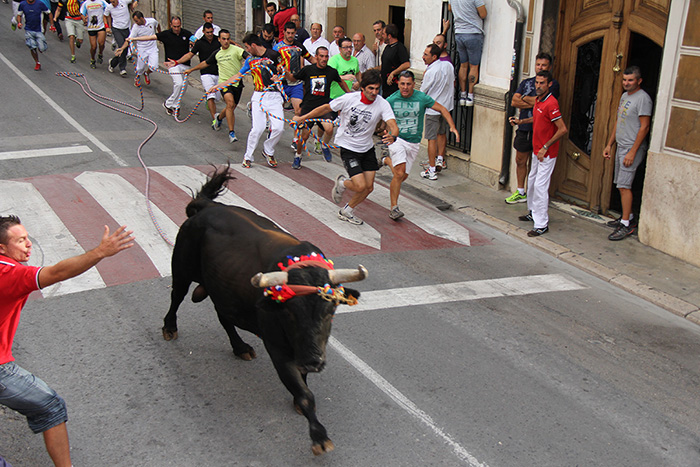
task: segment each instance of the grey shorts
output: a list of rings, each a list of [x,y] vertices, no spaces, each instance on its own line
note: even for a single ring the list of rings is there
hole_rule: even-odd
[[[460,33],[455,35],[455,39],[459,56],[460,63],[468,63],[476,66],[480,65],[482,54],[484,39],[484,35],[476,33],[468,34]]]
[[[615,157],[614,182],[617,188],[631,189],[637,169],[644,159],[646,157],[647,147],[644,145],[639,149],[631,166],[627,167],[624,166],[623,161],[631,148],[618,145],[617,148]]]
[[[433,115],[425,114],[424,131],[424,135],[425,139],[430,140],[436,140],[438,135],[446,134],[448,130],[448,125],[445,118],[441,115]]]

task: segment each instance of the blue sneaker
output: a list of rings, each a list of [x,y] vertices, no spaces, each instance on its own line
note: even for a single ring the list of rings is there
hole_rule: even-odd
[[[295,157],[292,166],[292,168],[297,170],[301,169],[301,158],[302,157],[299,156]]]
[[[238,141],[238,140],[235,134],[235,131],[230,131],[229,134],[229,142],[232,143]]]
[[[322,146],[322,152],[327,163],[332,161],[332,155],[329,148],[324,146],[323,148]]]

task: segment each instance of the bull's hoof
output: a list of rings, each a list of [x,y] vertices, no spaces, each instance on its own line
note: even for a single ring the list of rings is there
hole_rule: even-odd
[[[166,341],[174,340],[178,338],[178,331],[176,330],[169,330],[164,327],[162,330],[163,336]]]
[[[238,357],[245,361],[250,361],[256,358],[257,356],[255,351],[252,347],[248,346],[248,349],[237,353],[234,349],[234,354]]]
[[[295,403],[293,404],[294,408],[299,415],[303,415],[303,413],[299,405]]]
[[[315,456],[334,450],[334,444],[329,438],[321,443],[314,443],[312,446],[312,451]]]

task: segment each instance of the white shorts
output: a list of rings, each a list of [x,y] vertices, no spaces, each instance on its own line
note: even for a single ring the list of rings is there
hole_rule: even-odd
[[[207,99],[213,99],[217,102],[221,100],[221,95],[219,90],[214,93],[208,93],[207,91],[218,84],[218,75],[202,74],[200,77],[201,82],[204,89],[207,94]]]
[[[73,36],[78,40],[83,40],[84,28],[82,21],[79,21],[68,18],[65,19],[66,34],[68,37]]]
[[[406,163],[405,173],[410,173],[411,168],[417,156],[420,149],[420,143],[411,143],[397,137],[396,141],[388,146],[392,163],[394,167],[402,163]]]

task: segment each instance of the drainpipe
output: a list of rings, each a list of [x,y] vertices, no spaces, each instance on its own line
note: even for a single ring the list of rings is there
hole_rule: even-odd
[[[524,8],[520,2],[515,0],[507,0],[508,5],[515,10],[517,15],[515,32],[514,36],[510,88],[506,98],[507,111],[505,120],[502,165],[499,181],[500,185],[505,186],[508,182],[510,174],[510,169],[512,149],[511,144],[513,129],[509,121],[509,117],[514,116],[516,110],[511,105],[512,97],[517,89],[517,79],[519,75],[522,38],[526,16]]]

